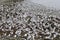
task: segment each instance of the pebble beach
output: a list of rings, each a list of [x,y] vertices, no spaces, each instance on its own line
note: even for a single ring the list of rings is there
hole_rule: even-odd
[[[21,1],[23,2],[19,2],[8,4],[1,4],[0,7],[0,40],[60,40],[60,12],[57,10],[46,8],[45,6],[33,3],[29,1]]]

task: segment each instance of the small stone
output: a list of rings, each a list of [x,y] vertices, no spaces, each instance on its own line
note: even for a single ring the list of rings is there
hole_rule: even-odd
[[[12,34],[13,34],[13,32],[9,32]]]
[[[14,37],[17,37],[17,35],[14,35]]]
[[[27,36],[27,34],[23,35],[26,36]]]
[[[3,28],[2,31],[5,31]]]
[[[7,35],[10,37],[11,35],[12,34]]]

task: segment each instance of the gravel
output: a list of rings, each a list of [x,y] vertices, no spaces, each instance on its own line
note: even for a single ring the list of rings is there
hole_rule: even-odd
[[[60,16],[58,16],[55,14],[53,14],[57,11],[56,10],[50,9],[47,8],[42,5],[39,5],[28,1],[24,1],[22,2],[18,3],[20,2],[18,2],[10,4],[6,4],[0,5],[0,40],[60,40],[59,36],[60,38]]]

